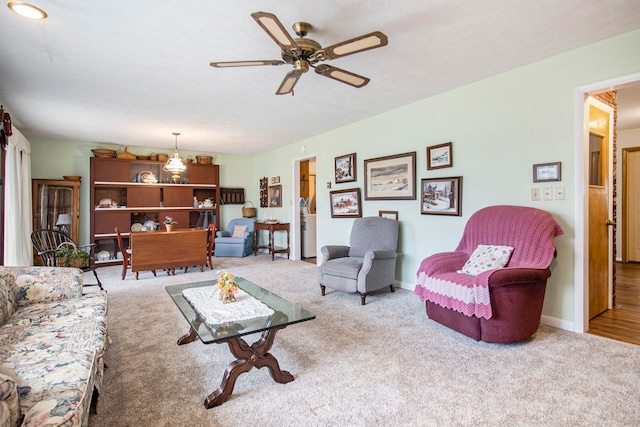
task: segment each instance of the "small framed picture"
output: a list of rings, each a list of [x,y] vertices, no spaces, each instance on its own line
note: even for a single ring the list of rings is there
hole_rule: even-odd
[[[268,202],[269,207],[282,207],[282,185],[272,185],[274,186],[269,186],[269,204]]]
[[[450,177],[446,178],[421,179],[421,214],[428,214],[461,216],[462,177]]]
[[[427,147],[427,169],[430,170],[443,168],[452,167],[452,143],[450,142],[441,144]]]
[[[397,221],[398,219],[398,211],[392,211],[384,210],[380,210],[379,213],[379,217],[382,217],[392,219]]]
[[[357,218],[362,217],[360,188],[353,188],[351,189],[331,191],[330,193],[331,209],[331,214],[332,218]]]
[[[336,183],[351,182],[356,181],[356,153],[351,153],[343,156],[335,157],[335,179]]]
[[[533,164],[533,182],[540,182],[561,181],[561,162],[552,162],[554,163]]]

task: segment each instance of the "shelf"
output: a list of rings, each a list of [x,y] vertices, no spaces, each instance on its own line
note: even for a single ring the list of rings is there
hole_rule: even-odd
[[[186,207],[129,207],[121,208],[123,207],[113,208],[101,208],[97,207],[93,209],[97,212],[137,212],[144,211],[142,212],[151,211],[215,211],[218,209],[215,207],[202,208]]]
[[[94,182],[94,187],[164,187],[187,188],[199,188],[214,189],[218,186],[214,184],[182,184],[160,183],[143,183],[127,182],[105,181],[98,181]]]

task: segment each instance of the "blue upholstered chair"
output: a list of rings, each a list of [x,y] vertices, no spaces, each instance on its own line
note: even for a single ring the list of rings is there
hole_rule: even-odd
[[[361,296],[361,305],[365,304],[366,295],[370,292],[389,286],[391,291],[394,291],[395,268],[397,259],[398,221],[380,217],[367,217],[354,220],[350,237],[350,246],[331,245],[322,247],[321,252],[323,257],[322,262],[317,271],[317,279],[324,297],[326,287],[345,292],[358,292]]]
[[[215,244],[215,251],[214,253],[216,257],[244,257],[250,255],[253,251],[254,219],[246,218],[238,218],[230,221],[228,230],[216,232]]]

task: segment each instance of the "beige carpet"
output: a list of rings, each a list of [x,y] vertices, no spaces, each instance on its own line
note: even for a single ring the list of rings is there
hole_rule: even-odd
[[[279,332],[271,352],[278,358],[282,369],[290,371],[296,380],[285,385],[274,382],[265,368],[240,375],[232,397],[220,407],[204,409],[204,398],[219,386],[226,365],[234,359],[226,345],[204,345],[198,341],[179,347],[175,342],[189,327],[165,291],[165,285],[213,279],[216,271],[193,269],[170,278],[159,272],[157,278],[145,271],[136,282],[130,272],[127,280],[120,280],[120,266],[98,269],[109,295],[108,329],[112,342],[106,353],[107,366],[97,414],[90,417],[90,426],[440,426],[452,425],[567,426],[640,426],[640,347],[594,336],[577,334],[543,326],[531,340],[514,346],[479,343],[427,319],[423,305],[409,290],[383,291],[369,296],[366,305],[361,307],[359,295],[330,291],[323,298],[315,281],[315,265],[260,255],[256,257],[214,259],[216,266],[244,277],[316,313],[317,319],[290,326]],[[251,344],[256,335],[246,338]]]

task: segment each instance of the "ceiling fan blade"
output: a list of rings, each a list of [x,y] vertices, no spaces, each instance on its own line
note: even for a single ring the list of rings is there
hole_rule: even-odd
[[[278,60],[248,60],[246,61],[237,61],[215,62],[211,62],[210,66],[218,68],[235,67],[251,66],[274,65],[280,65],[284,64],[284,61]]]
[[[282,95],[290,93],[293,89],[296,84],[303,73],[298,70],[292,70],[287,74],[281,84],[276,93],[276,95]]]
[[[282,49],[296,56],[300,54],[300,49],[276,16],[272,14],[264,12],[257,12],[250,14],[256,21]]]
[[[333,59],[364,51],[388,45],[388,39],[386,35],[381,32],[377,31],[335,44],[325,48],[315,53],[318,60]]]
[[[362,87],[368,84],[370,80],[369,78],[358,75],[354,73],[337,68],[326,64],[322,64],[315,67],[316,73],[326,77],[328,77],[355,87],[358,88]]]

